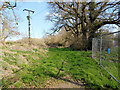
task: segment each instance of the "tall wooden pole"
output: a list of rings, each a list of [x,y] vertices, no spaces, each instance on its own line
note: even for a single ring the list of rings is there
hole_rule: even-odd
[[[30,11],[28,11],[28,24],[29,36],[29,45],[31,45],[31,44],[30,37],[31,39],[30,34]]]
[[[22,10],[24,11],[28,11],[28,17],[27,15],[28,22],[28,26],[29,38],[29,45],[31,45],[31,41],[30,32],[30,12],[34,13],[34,11],[26,9]]]

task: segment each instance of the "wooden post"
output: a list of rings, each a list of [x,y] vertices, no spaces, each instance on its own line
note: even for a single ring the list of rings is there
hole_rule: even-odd
[[[29,45],[31,45],[31,42],[30,37],[31,39],[30,34],[30,10],[28,13],[28,24],[29,36]]]
[[[30,30],[30,12],[34,13],[34,11],[26,9],[22,10],[24,11],[28,11],[28,17],[27,15],[28,22],[28,26],[29,38],[29,45],[31,45],[31,41]]]

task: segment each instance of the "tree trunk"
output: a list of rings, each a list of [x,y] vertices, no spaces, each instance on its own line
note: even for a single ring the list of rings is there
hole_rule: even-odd
[[[95,32],[91,32],[89,35],[88,40],[88,44],[87,48],[90,50],[92,50],[92,40],[95,36]]]
[[[82,44],[81,46],[81,40],[79,39],[82,39],[78,37],[81,35],[76,35],[75,33],[74,38],[74,40],[72,44],[70,46],[71,49],[77,50],[81,50],[82,48],[81,49]]]
[[[83,48],[81,49],[86,50],[88,49],[88,48],[87,44],[88,45],[87,35],[86,31],[84,31],[82,37],[82,42]]]
[[[92,50],[92,38],[88,38],[88,44],[87,48],[88,50]]]

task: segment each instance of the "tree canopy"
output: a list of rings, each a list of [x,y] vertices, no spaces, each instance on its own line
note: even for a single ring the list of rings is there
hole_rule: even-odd
[[[73,0],[72,2],[49,2],[49,4],[51,7],[50,12],[52,12],[48,15],[48,19],[55,23],[54,29],[53,27],[54,32],[61,30],[63,28],[67,29],[65,30],[67,31],[71,31],[74,36],[75,38],[76,36],[76,41],[77,43],[78,39],[82,38],[83,46],[82,48],[85,49],[91,49],[92,42],[92,38],[96,37],[96,33],[101,26],[108,24],[115,24],[119,26],[120,26],[120,18],[118,17],[119,7],[120,2],[107,2],[109,1],[103,2],[95,2],[95,0],[91,0],[91,2],[77,2]]]

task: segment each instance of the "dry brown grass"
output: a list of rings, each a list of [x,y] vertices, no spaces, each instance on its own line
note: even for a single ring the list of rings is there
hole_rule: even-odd
[[[28,47],[29,50],[30,48],[29,47],[29,39],[28,38],[24,38],[19,40],[14,41],[10,41],[6,42],[7,46],[11,46],[9,47],[14,48],[15,45],[17,48],[21,48],[22,51],[22,48],[17,46],[21,46]],[[47,45],[44,43],[44,39],[32,38],[31,39],[31,45],[30,46],[33,47],[34,45],[34,48],[47,48]]]
[[[30,43],[31,41],[31,47],[34,48],[38,49],[39,47],[39,49],[42,48],[54,48],[58,47],[56,48],[61,47],[69,47],[73,49],[76,49],[83,48],[84,45],[81,43],[83,43],[81,37],[83,36],[79,35],[79,37],[75,38],[75,35],[72,34],[72,32],[66,32],[64,29],[62,30],[58,33],[54,35],[50,35],[46,36],[45,37],[40,39],[36,38],[31,38]],[[26,49],[27,51],[32,49],[28,46],[29,42],[29,38],[27,37],[22,39],[12,42],[14,41],[11,41],[7,42],[7,45],[12,45],[11,48],[17,50],[24,50]],[[23,46],[25,47],[20,47]]]

